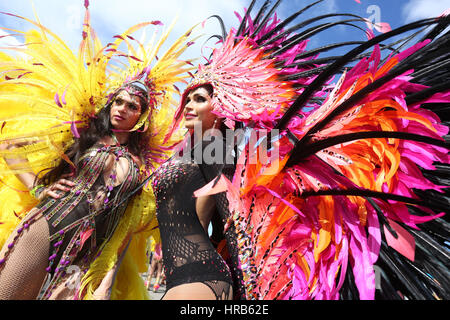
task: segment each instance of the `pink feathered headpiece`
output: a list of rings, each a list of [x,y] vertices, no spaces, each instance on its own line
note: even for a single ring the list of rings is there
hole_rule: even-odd
[[[198,70],[193,79],[184,92],[173,123],[171,133],[178,127],[181,121],[187,94],[194,89],[206,84],[211,84],[214,90],[212,102],[214,113],[225,119],[225,124],[230,128],[234,128],[236,120],[247,125],[259,127],[271,127],[275,120],[279,119],[287,107],[294,93],[289,84],[278,79],[279,69],[275,68],[273,59],[267,59],[263,49],[255,47],[251,39],[243,38],[235,45],[235,32],[231,31],[222,46],[214,50],[210,64],[204,65],[199,65]]]

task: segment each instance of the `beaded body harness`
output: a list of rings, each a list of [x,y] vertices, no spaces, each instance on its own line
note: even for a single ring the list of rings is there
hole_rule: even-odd
[[[140,178],[139,170],[125,146],[113,146],[96,144],[81,157],[81,169],[74,180],[75,186],[68,192],[60,193],[61,198],[57,199],[49,197],[40,202],[25,221],[22,228],[17,230],[18,234],[8,248],[11,249],[19,238],[23,230],[28,228],[40,215],[44,216],[49,225],[50,239],[49,266],[45,269],[51,277],[38,299],[47,299],[51,297],[53,291],[67,274],[68,268],[75,264],[85,269],[80,271],[84,274],[92,261],[100,254],[103,245],[112,236],[119,221],[127,206],[127,201],[116,208],[115,207],[127,193],[138,185]],[[117,184],[116,168],[114,164],[110,170],[106,169],[107,160],[113,155],[117,163],[121,157],[128,160],[128,171],[123,182]],[[105,177],[106,172],[109,176]]]

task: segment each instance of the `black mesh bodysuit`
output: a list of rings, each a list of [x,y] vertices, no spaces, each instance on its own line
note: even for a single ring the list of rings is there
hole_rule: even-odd
[[[204,186],[206,183],[197,164],[193,163],[185,163],[172,159],[159,168],[153,181],[157,207],[157,216],[161,235],[163,259],[168,290],[175,286],[188,283],[199,282],[203,283],[212,289],[218,300],[228,296],[232,282],[230,272],[227,265],[214,248],[196,213],[196,200],[193,195],[194,191]]]
[[[237,241],[237,235],[234,224],[231,220],[229,209],[229,204],[225,191],[214,195],[216,210],[220,225],[218,227],[223,230],[222,240],[224,238],[226,241],[229,258],[226,263],[230,266],[233,283],[233,294],[235,300],[245,300],[245,289],[242,271],[239,259],[239,251]],[[223,166],[219,164],[206,164],[204,163],[200,165],[201,171],[208,182],[222,174],[231,181],[233,177],[235,169],[235,165],[226,164]]]
[[[237,265],[235,233],[231,230],[226,230],[227,241],[232,260],[230,264],[231,270],[215,249],[199,220],[196,211],[196,200],[192,193],[204,186],[218,174],[221,166],[216,164],[209,165],[183,162],[175,157],[160,167],[156,173],[153,183],[157,207],[157,215],[159,223],[162,245],[163,259],[167,283],[167,290],[178,285],[195,282],[202,282],[213,290],[218,300],[226,296],[232,284],[234,297],[242,298],[242,274]],[[225,194],[222,193],[214,196],[216,204],[216,213],[220,214],[220,221],[224,224],[228,217],[228,204]],[[234,170],[234,165],[232,171],[228,170],[231,175]],[[204,143],[204,148],[208,143]]]

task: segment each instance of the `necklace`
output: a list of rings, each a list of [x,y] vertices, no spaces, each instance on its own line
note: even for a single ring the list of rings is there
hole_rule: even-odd
[[[111,135],[111,136],[116,144],[117,145],[121,146],[120,145],[120,144],[117,138],[113,132]]]
[[[113,133],[112,132],[111,136],[117,146],[118,146],[126,147],[127,145],[127,141],[126,143],[122,143],[122,145],[118,140],[115,134]]]

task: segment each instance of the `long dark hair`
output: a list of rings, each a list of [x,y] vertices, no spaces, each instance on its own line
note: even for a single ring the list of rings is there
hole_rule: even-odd
[[[41,171],[39,175],[44,174],[38,178],[39,183],[48,185],[60,179],[61,175],[72,173],[76,174],[79,169],[79,161],[82,155],[90,148],[101,139],[108,136],[112,136],[113,128],[110,119],[110,114],[111,106],[119,93],[124,89],[130,87],[134,90],[138,90],[142,92],[144,97],[148,94],[141,87],[131,84],[127,84],[116,92],[107,105],[96,115],[90,119],[88,127],[84,130],[80,130],[80,138],[75,138],[75,142],[69,147],[65,153],[75,166],[75,168],[70,164],[63,160],[55,167]],[[142,133],[143,126],[137,130],[130,133],[127,143],[127,147],[130,153],[142,159],[142,146],[146,144],[147,136]],[[148,102],[143,98],[139,96],[141,107],[141,115],[148,109]]]

